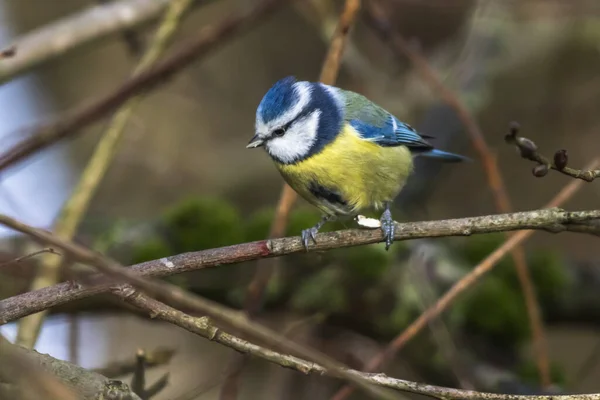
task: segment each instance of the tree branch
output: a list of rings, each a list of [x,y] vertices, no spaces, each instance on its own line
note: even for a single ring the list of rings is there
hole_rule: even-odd
[[[542,177],[546,175],[550,169],[554,170],[576,179],[580,179],[590,183],[600,176],[600,169],[577,169],[566,166],[569,161],[567,151],[563,149],[555,152],[552,161],[548,158],[538,152],[538,146],[532,140],[520,136],[520,127],[518,123],[514,122],[510,124],[509,133],[504,137],[507,143],[515,145],[521,157],[534,162],[537,164],[532,170],[532,174],[537,177]]]
[[[579,211],[571,212],[556,208],[542,210],[456,219],[402,223],[397,223],[395,241],[415,239],[454,236],[461,236],[528,229],[539,230],[555,233],[567,231],[574,232],[582,232],[600,235],[600,210]],[[133,265],[128,270],[141,276],[163,277],[191,271],[264,258],[306,252],[298,236],[277,239],[265,240],[176,255]],[[35,291],[25,293],[0,301],[0,324],[4,324],[42,310],[109,291],[111,283],[100,275],[88,279],[94,286],[83,287],[67,282]],[[381,230],[351,229],[318,234],[316,245],[311,246],[311,251],[321,251],[382,242]],[[0,223],[20,231],[28,232],[27,227],[4,215],[0,215]]]
[[[246,13],[232,16],[221,22],[201,29],[197,37],[182,46],[172,54],[151,68],[130,78],[121,86],[112,92],[64,116],[53,123],[34,128],[32,136],[20,142],[7,151],[0,155],[0,171],[63,139],[73,136],[81,129],[113,111],[133,96],[164,83],[175,74],[235,35],[244,31],[274,11],[278,7],[285,4],[287,0],[263,0]]]
[[[274,344],[286,352],[299,354],[321,364],[329,370],[332,375],[342,378],[355,385],[374,398],[394,400],[398,397],[390,392],[373,385],[361,378],[346,372],[344,365],[321,353],[306,346],[294,342],[272,330],[249,320],[242,314],[217,303],[185,291],[175,285],[141,276],[129,268],[125,268],[113,260],[70,241],[64,240],[46,231],[37,229],[6,216],[1,216],[1,223],[18,231],[26,234],[39,241],[51,244],[62,250],[72,259],[94,267],[114,281],[129,283],[149,295],[178,307],[195,311],[209,316],[221,323],[226,324],[258,340]]]
[[[138,292],[129,287],[113,291],[123,300],[149,314],[152,318],[176,325],[193,333],[233,349],[241,353],[257,357],[285,368],[291,369],[307,375],[331,375],[327,369],[323,366],[292,355],[284,354],[262,347],[230,334],[215,326],[208,317],[194,317],[186,314]],[[375,385],[406,392],[424,395],[433,398],[444,400],[453,399],[476,400],[600,400],[600,394],[533,396],[488,393],[441,387],[393,378],[381,373],[368,373],[347,369],[348,373],[358,376]]]
[[[78,13],[59,20],[36,30],[16,40],[9,48],[16,52],[13,56],[0,58],[0,84],[39,65],[50,60],[61,56],[81,46],[140,25],[158,17],[172,0],[122,0],[114,3],[95,6]]]
[[[2,360],[0,367],[0,382],[7,384],[7,388],[12,394],[11,399],[30,399],[91,400],[108,397],[109,393],[118,394],[132,400],[141,400],[138,396],[129,389],[128,385],[119,381],[110,380],[101,375],[65,361],[59,360],[47,355],[9,343],[4,337],[0,336],[0,353]]]

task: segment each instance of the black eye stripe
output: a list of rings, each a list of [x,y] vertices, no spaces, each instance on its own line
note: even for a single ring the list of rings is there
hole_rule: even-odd
[[[295,121],[296,119],[289,122],[283,126],[279,128],[273,130],[273,135],[278,136],[283,136],[285,133],[289,128]]]

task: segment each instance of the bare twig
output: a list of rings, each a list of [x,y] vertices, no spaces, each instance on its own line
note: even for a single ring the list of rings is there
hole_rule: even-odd
[[[141,94],[137,94],[124,103],[114,116],[98,144],[77,185],[62,209],[54,227],[54,231],[58,236],[68,240],[73,238],[81,222],[96,191],[116,154],[125,127],[130,117],[141,99]],[[159,26],[149,47],[132,75],[137,76],[148,69],[158,60],[176,31],[184,13],[192,5],[193,0],[172,0]],[[17,336],[17,343],[29,348],[34,348],[45,316],[43,312],[23,319],[19,324]],[[41,267],[31,286],[34,290],[55,284],[58,280],[60,275],[61,259],[54,257],[43,257]]]
[[[512,249],[521,243],[533,234],[534,230],[523,230],[511,236],[511,238],[505,242],[481,262],[468,274],[459,281],[438,300],[435,304],[420,315],[416,320],[391,342],[386,349],[368,362],[365,368],[366,371],[373,371],[389,360],[409,341],[421,331],[432,319],[437,317],[461,294],[479,280],[482,276],[488,272]],[[573,181],[562,190],[547,204],[547,208],[557,207],[568,199],[581,187],[582,181]],[[342,399],[349,395],[352,391],[352,387],[345,387],[336,393],[333,399],[338,400]],[[600,159],[596,159],[589,166],[593,168],[600,163]]]
[[[395,240],[399,241],[404,240],[453,236],[466,236],[476,234],[532,229],[556,233],[567,231],[600,234],[600,224],[596,223],[600,216],[600,210],[578,211],[570,212],[555,208],[542,210],[456,219],[405,223],[397,223]],[[131,266],[127,270],[140,276],[164,277],[185,272],[270,257],[277,257],[290,254],[306,252],[299,237],[277,238],[176,255],[142,263]],[[0,325],[48,308],[109,291],[112,283],[99,276],[91,276],[87,281],[89,287],[83,287],[67,282],[35,291],[25,293],[0,301]],[[321,251],[382,242],[381,230],[351,229],[318,234],[316,245],[311,246],[310,251]],[[19,230],[23,226],[8,216],[0,215],[0,223]]]
[[[320,81],[326,84],[333,85],[337,78],[342,57],[349,33],[360,8],[361,0],[346,0],[345,6],[340,17],[321,70]],[[258,263],[256,272],[249,285],[244,302],[244,309],[250,318],[257,312],[263,299],[266,288],[276,267],[274,260],[265,260]],[[276,238],[284,236],[290,212],[297,198],[297,193],[288,185],[284,182],[272,224],[270,229],[269,238]],[[230,364],[231,373],[226,379],[220,395],[221,400],[233,399],[237,398],[240,375],[246,361],[237,354],[233,354]]]
[[[193,317],[150,298],[134,290],[115,292],[119,297],[149,314],[152,318],[171,323],[198,335],[233,349],[241,353],[253,356],[286,368],[300,372],[307,375],[331,375],[327,369],[321,365],[287,354],[283,354],[247,341],[241,338],[231,335],[213,324],[208,317]],[[381,374],[367,373],[354,370],[347,370],[347,372],[363,378],[371,383],[400,391],[424,395],[442,400],[454,399],[477,400],[600,400],[600,394],[577,395],[528,396],[488,393],[442,387],[418,383],[394,378]]]
[[[10,79],[54,58],[61,56],[84,45],[148,22],[158,17],[163,10],[167,7],[171,0],[122,0],[113,3],[92,7],[71,16],[66,17],[27,34],[17,40],[7,50],[16,49],[17,53],[9,58],[2,58],[0,65],[0,84]]]
[[[569,161],[567,151],[563,149],[555,152],[552,161],[548,158],[538,152],[538,146],[530,139],[520,136],[520,127],[518,123],[514,122],[510,124],[509,133],[504,137],[507,143],[515,145],[521,157],[528,160],[535,162],[536,166],[532,170],[532,174],[537,177],[542,177],[546,175],[550,169],[554,170],[576,179],[580,179],[590,183],[600,176],[600,169],[590,168],[581,170],[569,167],[567,165]]]
[[[134,372],[137,360],[128,360],[115,362],[101,368],[93,370],[93,371],[110,378],[116,378]],[[175,353],[175,350],[170,348],[164,348],[160,347],[150,351],[144,350],[145,366],[149,368],[165,365],[169,363]]]
[[[205,27],[199,32],[198,36],[182,46],[176,51],[151,68],[129,79],[121,86],[112,92],[84,106],[48,125],[44,125],[34,130],[33,136],[25,139],[4,153],[0,155],[0,171],[61,140],[75,135],[82,128],[94,122],[114,110],[125,102],[130,97],[151,89],[165,82],[171,77],[233,36],[244,31],[273,12],[279,6],[285,4],[287,0],[263,0],[246,13],[233,16],[217,24]]]
[[[41,254],[48,253],[54,254],[56,255],[60,255],[60,253],[56,252],[54,249],[50,248],[45,248],[22,256],[21,256],[14,259],[6,262],[0,263],[0,268],[6,267],[11,265],[13,264],[17,264],[21,262],[34,257]]]
[[[447,104],[455,110],[457,115],[462,122],[482,163],[487,181],[494,198],[497,211],[504,213],[511,212],[512,208],[506,188],[494,154],[487,143],[479,125],[466,106],[454,92],[444,84],[425,58],[399,34],[395,33],[380,6],[378,1],[370,0],[370,15],[372,24],[389,40],[397,51],[406,56],[421,75],[434,89]],[[517,245],[511,252],[517,274],[523,293],[533,338],[533,346],[543,387],[550,385],[550,372],[546,341],[543,323],[538,303],[527,265],[524,250]],[[507,239],[511,237],[508,233]]]
[[[146,373],[147,369],[150,365],[148,354],[144,349],[138,349],[136,353],[135,362],[133,368],[133,374],[131,382],[131,390],[139,396],[143,400],[148,400],[157,394],[167,386],[169,377],[169,373],[166,373],[152,385],[146,389]]]

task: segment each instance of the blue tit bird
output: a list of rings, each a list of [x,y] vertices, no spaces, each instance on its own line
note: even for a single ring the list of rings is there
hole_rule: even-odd
[[[395,231],[390,205],[401,190],[413,169],[413,157],[418,156],[429,157],[448,162],[460,162],[468,158],[436,149],[424,139],[430,138],[421,134],[360,94],[316,82],[298,81],[293,77],[287,77],[275,83],[263,97],[256,111],[255,133],[246,148],[264,147],[284,179],[297,193],[322,211],[323,216],[315,226],[302,231],[303,244],[307,250],[311,239],[316,245],[316,234],[325,223],[340,216],[355,216],[363,209],[384,209],[380,219],[387,250],[393,242]]]

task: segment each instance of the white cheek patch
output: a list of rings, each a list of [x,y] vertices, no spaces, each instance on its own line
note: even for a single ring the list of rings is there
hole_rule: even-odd
[[[316,110],[305,117],[299,119],[289,127],[284,136],[273,138],[266,143],[266,148],[270,155],[283,163],[291,163],[305,157],[310,151],[317,139],[317,134],[321,112],[320,110]]]

